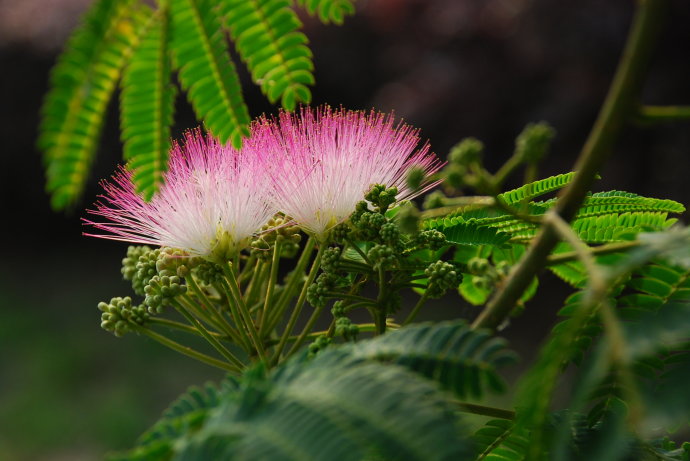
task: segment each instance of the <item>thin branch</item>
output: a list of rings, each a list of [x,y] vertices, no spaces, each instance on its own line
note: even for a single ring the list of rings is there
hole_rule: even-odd
[[[660,123],[672,121],[685,121],[690,120],[690,106],[640,106],[636,116],[636,121],[642,124]]]

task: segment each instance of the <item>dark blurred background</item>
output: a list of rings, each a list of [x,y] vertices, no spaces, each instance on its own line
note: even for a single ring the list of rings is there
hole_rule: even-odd
[[[90,0],[0,0],[0,111],[2,235],[0,262],[0,460],[84,460],[101,458],[107,450],[127,448],[150,425],[173,398],[192,384],[220,378],[221,374],[137,336],[116,339],[99,328],[98,301],[131,294],[119,271],[126,244],[81,237],[80,217],[98,193],[97,180],[109,176],[121,158],[116,103],[111,104],[90,183],[82,203],[70,215],[51,212],[44,190],[41,157],[34,147],[40,103],[46,91],[49,72],[64,41]],[[610,83],[634,10],[633,0],[357,0],[358,12],[341,27],[325,26],[303,15],[314,54],[317,81],[313,102],[394,112],[421,131],[441,157],[462,137],[475,136],[486,142],[488,167],[496,168],[512,153],[514,138],[527,122],[546,120],[554,126],[558,134],[540,173],[544,176],[568,171],[584,141]],[[689,173],[690,126],[684,122],[650,127],[627,127],[596,189],[619,189],[690,203]],[[670,0],[670,12],[645,87],[643,101],[650,104],[690,104],[690,1]],[[542,284],[548,287],[504,333],[529,363],[531,348],[542,340],[563,297],[563,285],[546,276]],[[252,115],[274,111],[243,73],[246,95]],[[198,124],[185,100],[179,99],[175,134]],[[431,305],[426,316],[446,317],[473,311],[458,302],[448,306]]]

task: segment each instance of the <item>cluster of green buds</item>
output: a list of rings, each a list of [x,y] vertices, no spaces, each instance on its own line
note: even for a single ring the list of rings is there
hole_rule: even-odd
[[[270,250],[274,247],[277,242],[280,242],[280,256],[289,258],[294,257],[299,249],[299,243],[301,240],[301,236],[299,227],[293,223],[291,218],[280,213],[274,216],[263,226],[259,232],[259,236],[253,240],[250,245],[253,255],[262,260],[270,260],[272,256]]]
[[[338,276],[331,272],[322,272],[310,286],[308,287],[306,297],[307,301],[314,307],[323,307],[326,305],[328,293],[333,291],[336,287],[338,282]]]
[[[445,294],[447,290],[457,288],[462,279],[461,273],[453,262],[437,261],[432,263],[426,268],[424,272],[428,279],[426,291],[426,295],[431,298],[440,298]]]
[[[101,327],[119,337],[130,331],[134,325],[144,325],[149,317],[145,305],[133,305],[131,297],[116,297],[111,299],[108,303],[102,301],[98,305],[98,309],[102,312],[101,317]]]
[[[198,265],[205,261],[203,258],[197,257],[191,257],[184,251],[165,247],[160,249],[156,263],[156,269],[157,275],[164,276],[169,276],[178,275],[183,276]]]
[[[482,169],[482,159],[484,151],[484,146],[482,142],[474,138],[466,138],[454,146],[450,151],[448,155],[449,162],[442,172],[445,188],[449,191],[455,191],[461,189],[466,186],[472,186],[476,184],[476,178],[478,174]],[[438,196],[431,198],[438,199]]]
[[[135,293],[143,296],[145,287],[154,276],[157,275],[157,264],[161,249],[152,249],[147,246],[130,246],[127,251],[127,255],[122,261],[122,267],[121,271],[125,279],[131,281],[132,287]]]
[[[211,261],[205,260],[199,262],[194,269],[194,274],[197,280],[206,285],[212,285],[221,281],[224,276],[223,268],[219,265]]]
[[[186,293],[187,289],[186,285],[182,284],[182,280],[179,276],[155,275],[145,287],[145,292],[146,296],[144,302],[151,314],[158,314],[162,312],[164,307],[169,304],[170,300],[182,294]]]
[[[486,258],[473,257],[467,263],[467,270],[472,276],[471,282],[476,287],[483,290],[491,290],[500,282],[505,279],[512,266],[506,261],[499,261],[496,265],[492,265]]]
[[[343,316],[336,319],[335,324],[335,335],[343,337],[346,341],[355,340],[359,333],[359,329],[358,325],[354,324],[349,318]]]
[[[320,351],[324,350],[332,341],[330,337],[323,335],[319,335],[308,347],[308,355],[307,353],[308,358],[312,358],[317,355]]]

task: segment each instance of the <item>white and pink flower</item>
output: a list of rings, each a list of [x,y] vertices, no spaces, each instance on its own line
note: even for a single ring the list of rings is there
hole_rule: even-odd
[[[437,171],[444,165],[434,154],[430,153],[428,144],[419,145],[418,130],[394,120],[393,116],[375,112],[350,111],[342,109],[334,110],[327,106],[316,109],[304,108],[297,114],[282,112],[277,119],[261,118],[253,123],[250,138],[245,141],[243,152],[250,157],[261,157],[273,178],[273,196],[275,207],[293,218],[304,230],[322,239],[330,228],[347,219],[372,185],[379,184],[399,188],[398,200],[413,198],[439,183],[427,181],[418,191],[410,190],[406,184],[407,172],[414,167],[420,168],[428,175]]]
[[[206,257],[210,259],[229,258],[247,244],[249,239],[275,212],[269,201],[270,179],[260,157],[241,154],[231,147],[222,145],[212,137],[202,135],[199,130],[186,133],[184,145],[175,144],[171,150],[169,168],[159,191],[148,203],[136,193],[131,180],[131,173],[124,168],[114,175],[112,182],[103,182],[105,193],[90,214],[106,218],[105,222],[83,220],[104,234],[86,234],[109,239],[170,247],[183,250],[194,256]]]

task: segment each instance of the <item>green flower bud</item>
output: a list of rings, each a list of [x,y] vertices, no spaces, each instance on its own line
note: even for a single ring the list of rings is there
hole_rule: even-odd
[[[359,333],[359,329],[357,325],[353,324],[349,318],[345,317],[341,317],[336,320],[335,325],[335,332],[336,336],[342,336],[346,340],[354,340]]]
[[[129,246],[127,250],[127,255],[122,261],[122,267],[121,272],[125,280],[131,281],[137,271],[136,266],[140,256],[152,250],[147,246]]]
[[[484,146],[482,142],[474,138],[470,137],[462,140],[451,149],[448,156],[450,162],[454,165],[465,166],[465,167],[475,163],[481,162],[483,154]]]
[[[144,325],[149,318],[146,308],[142,305],[134,306],[130,297],[113,297],[109,303],[101,302],[98,305],[98,309],[102,312],[101,317],[101,327],[119,337],[130,331],[133,325]]]
[[[457,189],[462,189],[465,185],[465,178],[467,171],[466,167],[462,165],[450,164],[443,170],[444,178],[444,184],[451,187]]]
[[[146,297],[144,303],[148,308],[149,313],[153,314],[157,314],[162,312],[165,305],[172,299],[187,292],[187,286],[182,284],[182,280],[177,276],[157,276],[153,277],[144,289]]]
[[[341,299],[340,301],[336,301],[333,305],[331,309],[331,313],[336,320],[337,318],[345,316],[345,307],[344,303]]]
[[[429,209],[439,208],[445,206],[447,198],[443,192],[439,191],[435,191],[425,196],[423,204],[423,208],[428,210]]]
[[[411,202],[406,202],[401,205],[395,218],[401,232],[408,234],[415,234],[419,231],[420,213],[416,206]]]
[[[424,169],[418,166],[414,166],[407,172],[406,181],[407,187],[411,190],[415,191],[419,189],[424,181],[426,175]]]
[[[395,203],[398,191],[397,187],[386,188],[386,185],[375,184],[365,196],[365,199],[374,205],[380,213],[385,213],[389,206]]]
[[[390,269],[396,266],[397,260],[396,252],[390,246],[377,244],[375,245],[368,251],[367,256],[375,268]]]
[[[308,347],[308,358],[312,358],[322,350],[328,347],[332,341],[331,338],[324,335],[320,335]]]
[[[449,289],[455,288],[461,283],[462,276],[453,263],[441,261],[437,261],[430,264],[425,270],[425,274],[428,278],[427,295],[432,298],[440,298]]]
[[[471,279],[472,285],[479,289],[484,290],[489,290],[493,289],[494,283],[490,276],[484,275],[474,275]]]
[[[472,274],[478,275],[482,275],[486,273],[489,268],[489,262],[486,258],[473,257],[468,261],[467,265],[468,271]]]
[[[326,297],[327,293],[331,292],[335,289],[338,278],[334,275],[327,272],[322,272],[317,278],[308,288],[306,299],[313,307],[324,307],[327,301]]]
[[[441,232],[435,229],[429,229],[420,232],[414,239],[414,245],[418,248],[427,248],[435,251],[440,249],[448,244],[446,236]]]
[[[536,124],[528,124],[516,139],[515,153],[521,160],[527,163],[535,163],[541,160],[547,152],[550,145],[551,141],[555,135],[555,130],[545,122],[541,122]]]
[[[338,269],[340,263],[341,249],[340,247],[330,247],[324,251],[322,256],[321,263],[321,268],[324,272],[328,272],[335,273]]]

